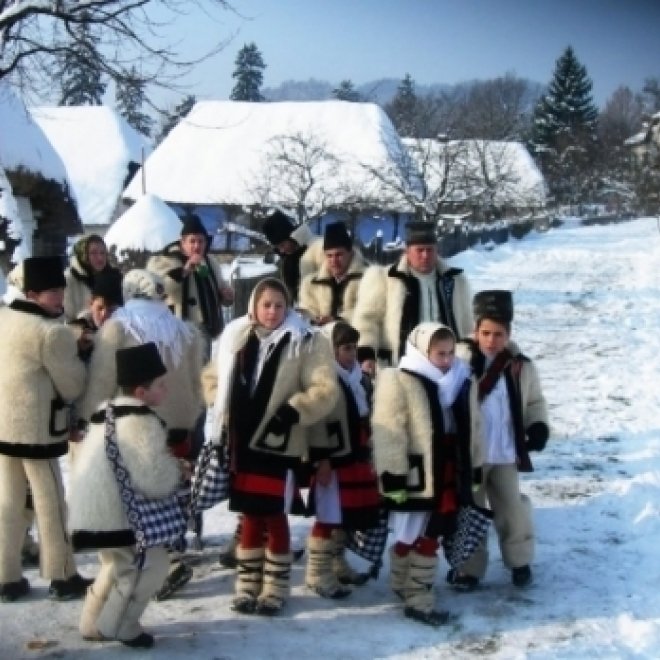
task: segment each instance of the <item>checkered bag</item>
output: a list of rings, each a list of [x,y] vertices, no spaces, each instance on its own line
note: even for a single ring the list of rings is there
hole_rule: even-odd
[[[460,507],[457,516],[457,524],[456,531],[450,536],[443,539],[443,547],[448,564],[453,568],[458,568],[472,556],[485,537],[494,514],[489,510],[472,504]]]
[[[374,579],[378,577],[378,574],[382,565],[382,558],[385,548],[389,531],[388,526],[388,519],[389,515],[387,510],[381,509],[377,526],[364,530],[347,530],[347,539],[345,547],[364,559],[372,563],[370,574]]]
[[[162,498],[152,500],[146,498],[134,489],[129,474],[117,445],[114,410],[109,404],[106,410],[105,429],[105,450],[117,480],[125,513],[136,540],[137,560],[138,566],[142,567],[147,548],[176,542],[185,534],[187,527],[187,519],[181,506],[178,493]]]
[[[203,446],[197,459],[195,471],[192,478],[191,512],[193,516],[197,513],[213,507],[229,497],[229,473],[225,467],[225,462],[221,456],[222,448],[207,441]]]

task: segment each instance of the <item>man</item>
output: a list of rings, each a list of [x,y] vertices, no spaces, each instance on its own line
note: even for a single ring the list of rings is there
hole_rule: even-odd
[[[167,246],[160,255],[156,255],[150,258],[146,268],[158,275],[164,280],[167,303],[177,317],[195,323],[202,331],[209,343],[219,335],[223,327],[223,321],[221,307],[232,305],[234,298],[233,290],[223,280],[220,267],[216,260],[207,254],[211,240],[198,215],[190,214],[183,218],[180,240]]]
[[[11,602],[27,594],[31,586],[21,572],[21,548],[25,534],[24,507],[29,486],[39,531],[41,576],[50,580],[49,597],[56,600],[67,600],[83,596],[91,581],[83,578],[77,573],[71,544],[66,532],[66,513],[59,457],[68,452],[68,403],[81,394],[85,383],[85,366],[78,356],[79,350],[73,330],[62,322],[65,280],[61,257],[33,257],[23,261],[23,298],[16,298],[7,306],[0,309],[0,332],[4,340],[0,343],[0,391],[4,392],[0,400],[0,601]]]
[[[321,239],[315,236],[306,224],[296,225],[292,218],[277,210],[265,219],[263,227],[264,234],[276,253],[280,258],[279,270],[281,279],[286,283],[294,303],[298,303],[300,283],[304,277],[315,272],[323,262]]]
[[[404,351],[406,338],[415,326],[422,322],[440,322],[450,327],[458,338],[468,336],[473,330],[470,289],[467,280],[460,269],[448,267],[438,256],[436,235],[432,223],[417,222],[406,225],[406,249],[398,262],[390,267],[372,266],[367,269],[360,283],[357,304],[353,313],[352,324],[360,333],[359,358],[361,362],[378,359],[395,366]]]
[[[353,247],[352,239],[344,222],[335,222],[327,225],[324,233],[323,246],[324,261],[316,273],[308,275],[303,279],[300,288],[299,305],[310,317],[313,324],[322,325],[341,318],[350,323],[354,308],[356,304],[359,285],[367,265],[359,251]]]

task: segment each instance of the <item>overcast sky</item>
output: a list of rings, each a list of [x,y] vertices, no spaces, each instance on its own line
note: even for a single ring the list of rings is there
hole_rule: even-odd
[[[225,11],[215,21],[197,13],[177,23],[176,33],[198,47],[222,37],[234,36],[223,52],[198,68],[188,84],[198,98],[227,99],[232,89],[235,56],[244,43],[255,42],[265,60],[264,86],[273,87],[286,80],[322,79],[334,83],[347,78],[358,84],[385,77],[401,78],[408,72],[419,83],[452,83],[472,79],[485,79],[511,73],[543,83],[550,81],[556,60],[569,43],[593,80],[595,101],[601,106],[619,85],[624,84],[639,92],[646,77],[660,77],[660,0],[228,0],[240,16]]]

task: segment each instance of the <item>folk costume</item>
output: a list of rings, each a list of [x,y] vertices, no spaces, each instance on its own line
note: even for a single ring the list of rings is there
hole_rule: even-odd
[[[247,315],[231,322],[221,337],[216,356],[218,378],[212,436],[223,440],[229,460],[230,482],[229,509],[243,514],[240,542],[237,549],[238,571],[234,609],[247,613],[274,614],[281,608],[288,595],[291,558],[289,531],[286,513],[291,510],[295,489],[293,471],[300,466],[301,459],[309,454],[312,435],[307,433],[308,429],[331,411],[337,400],[337,386],[328,342],[290,308],[281,325],[270,332],[256,322],[256,299],[253,291]],[[284,285],[278,280],[266,279],[256,289],[271,282],[275,290],[284,292]],[[263,547],[265,530],[267,537],[267,548]]]
[[[11,601],[27,593],[29,585],[21,573],[21,548],[25,533],[24,505],[30,488],[40,539],[40,574],[51,581],[50,596],[56,598],[81,596],[86,585],[77,573],[70,542],[66,534],[66,514],[59,458],[68,451],[68,403],[80,394],[85,384],[85,367],[79,356],[73,330],[62,323],[60,314],[51,314],[33,300],[18,297],[0,311],[0,327],[3,339],[0,343],[0,389],[6,394],[0,400],[0,598]],[[66,286],[60,257],[34,257],[23,261],[23,292],[37,292]]]
[[[474,496],[477,505],[484,506],[487,500],[494,514],[494,525],[497,532],[503,563],[511,570],[513,580],[526,583],[532,578],[529,566],[533,559],[535,542],[531,502],[528,497],[520,492],[518,472],[531,472],[533,468],[528,451],[540,451],[545,447],[549,434],[547,404],[542,392],[539,374],[533,362],[520,351],[516,344],[510,341],[505,349],[491,360],[487,359],[474,341],[467,340],[457,345],[457,354],[469,362],[472,371],[470,397],[473,445],[472,463],[483,466],[482,484]],[[510,325],[513,318],[513,304],[510,291],[484,291],[475,295],[474,312],[476,320],[487,319]],[[485,541],[460,569],[460,573],[477,580],[485,575],[488,559]],[[460,588],[460,574],[453,576],[458,579]]]
[[[412,331],[398,369],[388,368],[382,371],[377,382],[373,419],[373,435],[376,464],[381,490],[389,503],[395,543],[390,550],[391,569],[390,580],[393,591],[404,600],[406,616],[431,625],[438,625],[447,621],[448,613],[435,611],[432,587],[437,569],[438,538],[452,533],[455,529],[459,502],[469,501],[472,479],[467,401],[469,384],[469,371],[466,364],[456,358],[446,374],[434,366],[427,357],[433,333],[446,326],[435,323],[422,323]]]
[[[357,360],[351,369],[345,369],[335,360],[334,364],[339,388],[339,397],[333,411],[312,431],[316,435],[327,437],[326,448],[311,451],[310,462],[328,459],[332,468],[329,485],[322,485],[313,478],[310,490],[311,508],[316,517],[308,542],[307,585],[323,597],[340,598],[348,595],[350,590],[341,585],[360,585],[365,583],[370,574],[356,572],[345,559],[345,546],[348,532],[352,530],[364,530],[378,526],[381,500],[372,461],[370,410],[366,393],[362,383],[364,377]],[[323,331],[334,347],[357,342],[359,336],[356,330],[343,321],[325,325]]]

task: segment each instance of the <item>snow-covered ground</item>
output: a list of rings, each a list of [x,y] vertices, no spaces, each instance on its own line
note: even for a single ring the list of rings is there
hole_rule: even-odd
[[[535,457],[537,471],[523,477],[523,487],[535,504],[538,541],[534,585],[524,591],[514,588],[494,546],[486,582],[478,592],[455,595],[444,583],[444,567],[436,583],[437,604],[458,614],[457,623],[435,630],[406,620],[387,586],[387,570],[339,604],[314,597],[303,585],[303,561],[293,567],[293,595],[285,612],[275,620],[240,616],[229,610],[234,576],[215,562],[217,547],[233,528],[233,517],[221,506],[206,514],[206,549],[194,556],[197,575],[174,600],[150,604],[142,621],[158,637],[153,656],[160,658],[409,658],[660,658],[660,390],[657,386],[660,363],[660,233],[653,217],[610,226],[564,228],[485,251],[469,251],[451,261],[466,269],[474,288],[510,288],[515,291],[516,313],[514,337],[539,366],[551,412],[553,435],[546,452]],[[112,643],[98,645],[82,642],[76,630],[81,602],[51,603],[45,598],[47,583],[28,570],[33,592],[27,600],[0,605],[0,658],[130,658],[130,651]],[[92,575],[96,567],[94,554],[78,556],[82,573]],[[293,537],[301,544],[310,522],[293,520]]]

